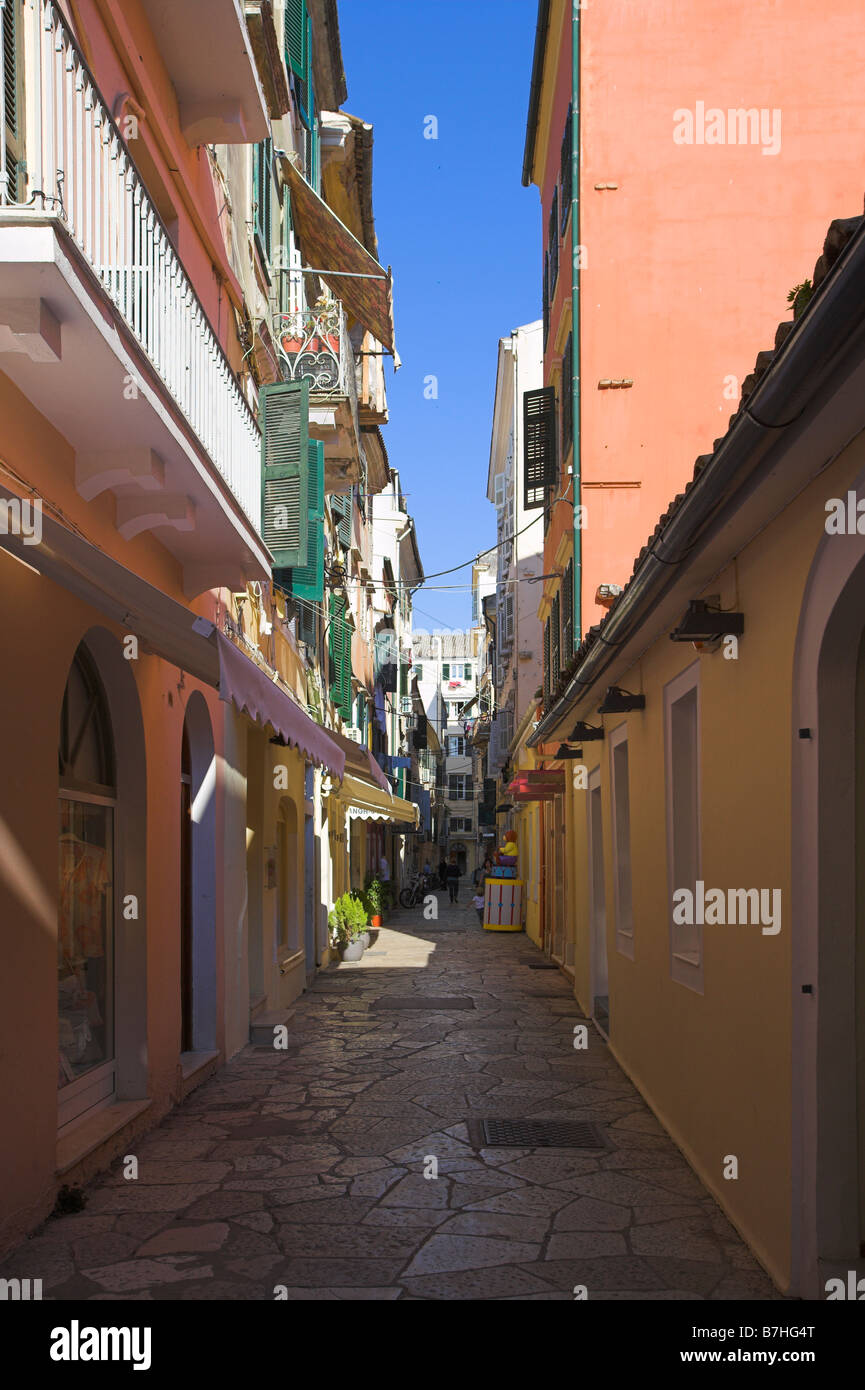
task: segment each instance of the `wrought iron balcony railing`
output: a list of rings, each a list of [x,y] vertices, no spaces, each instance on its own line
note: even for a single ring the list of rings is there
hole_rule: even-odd
[[[293,381],[309,378],[311,395],[321,397],[348,397],[355,403],[357,392],[354,353],[347,329],[344,311],[341,302],[334,300],[316,306],[277,314],[275,320],[283,379]]]
[[[134,160],[57,5],[51,0],[35,0],[27,7],[5,0],[0,5],[0,40],[5,60],[0,71],[0,106],[5,107],[7,130],[14,97],[7,84],[18,83],[21,63],[28,102],[18,101],[19,157],[0,139],[0,224],[5,214],[53,216],[72,238],[194,432],[203,449],[252,522],[260,529],[260,437],[257,422],[135,165]]]

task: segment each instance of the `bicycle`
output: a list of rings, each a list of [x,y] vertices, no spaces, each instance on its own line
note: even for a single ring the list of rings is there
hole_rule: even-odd
[[[412,877],[408,886],[402,889],[399,894],[399,902],[402,907],[408,909],[419,906],[424,900],[424,885],[423,876],[419,873],[415,873]]]

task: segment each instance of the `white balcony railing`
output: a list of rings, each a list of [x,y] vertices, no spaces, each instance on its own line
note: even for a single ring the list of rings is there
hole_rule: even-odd
[[[18,53],[22,53],[29,114],[23,140],[27,187],[11,175],[5,140],[0,140],[0,223],[6,211],[54,216],[65,227],[146,354],[208,456],[256,528],[260,530],[260,437],[257,422],[133,162],[133,158],[54,0],[33,0],[32,6],[17,9],[17,19],[28,27],[17,35]],[[0,34],[4,54],[15,42],[10,17],[11,0],[0,3]]]

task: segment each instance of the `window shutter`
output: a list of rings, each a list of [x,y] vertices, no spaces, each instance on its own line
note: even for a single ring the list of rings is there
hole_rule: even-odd
[[[571,559],[566,567],[561,589],[561,661],[567,664],[573,655],[573,602],[574,598],[573,575],[573,563]]]
[[[339,540],[342,547],[347,550],[351,547],[353,507],[353,497],[349,495],[342,498],[341,518],[338,525]]]
[[[552,600],[550,620],[550,681],[551,689],[555,690],[559,683],[561,667],[560,662],[560,596],[558,592]]]
[[[302,81],[306,82],[308,71],[308,17],[306,0],[285,0],[284,36],[286,59],[290,68]]]
[[[6,0],[5,6],[0,12],[0,20],[2,24],[4,93],[4,139],[6,147],[8,194],[9,200],[16,203],[21,195],[20,175],[23,164],[23,134],[21,129],[22,85],[23,70],[20,33],[20,0]]]
[[[562,450],[561,455],[563,463],[567,456],[573,441],[573,335],[569,334],[565,347],[562,360],[561,395],[562,439]]]
[[[344,595],[331,593],[330,606],[329,645],[333,672],[333,680],[330,692],[330,697],[345,720],[350,720],[352,711],[351,686],[351,629],[346,619],[347,601]]]
[[[545,348],[548,338],[550,317],[549,310],[549,255],[545,252],[544,259],[542,300],[543,322],[543,344]]]
[[[546,487],[555,485],[557,477],[555,415],[555,387],[549,386],[523,393],[524,453],[524,509],[530,509],[544,506]]]
[[[273,555],[276,568],[297,568],[308,564],[309,455],[308,422],[309,383],[305,380],[263,386],[260,395],[260,421],[262,437],[262,538]]]
[[[443,663],[442,668],[442,680],[450,680],[450,667],[449,663]]]
[[[551,205],[548,232],[549,268],[548,289],[548,297],[551,301],[554,296],[558,275],[559,239],[560,238],[558,204],[558,186],[554,190]]]
[[[310,440],[308,446],[309,470],[308,501],[308,556],[306,565],[292,570],[290,589],[297,598],[313,602],[321,601],[324,596],[324,443],[317,440]]]
[[[572,197],[573,115],[573,107],[569,105],[564,131],[561,150],[560,182],[561,186],[560,230],[563,235],[567,224]]]
[[[549,702],[550,690],[550,622],[548,618],[544,625],[543,634],[543,683],[544,701],[545,705]]]
[[[273,148],[272,139],[268,138],[255,146],[253,152],[253,182],[254,228],[259,241],[261,250],[268,264],[272,261]]]

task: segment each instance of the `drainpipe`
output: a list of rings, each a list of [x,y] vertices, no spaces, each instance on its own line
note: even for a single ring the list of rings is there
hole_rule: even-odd
[[[572,476],[574,515],[574,548],[572,609],[573,615],[573,652],[568,653],[568,660],[580,646],[582,639],[582,532],[579,526],[581,499],[581,396],[580,379],[581,357],[581,324],[580,301],[581,278],[580,259],[580,175],[581,171],[580,150],[580,76],[581,4],[574,0],[572,16],[572,127],[571,174],[572,186],[571,209],[572,271],[572,431],[573,437]]]

